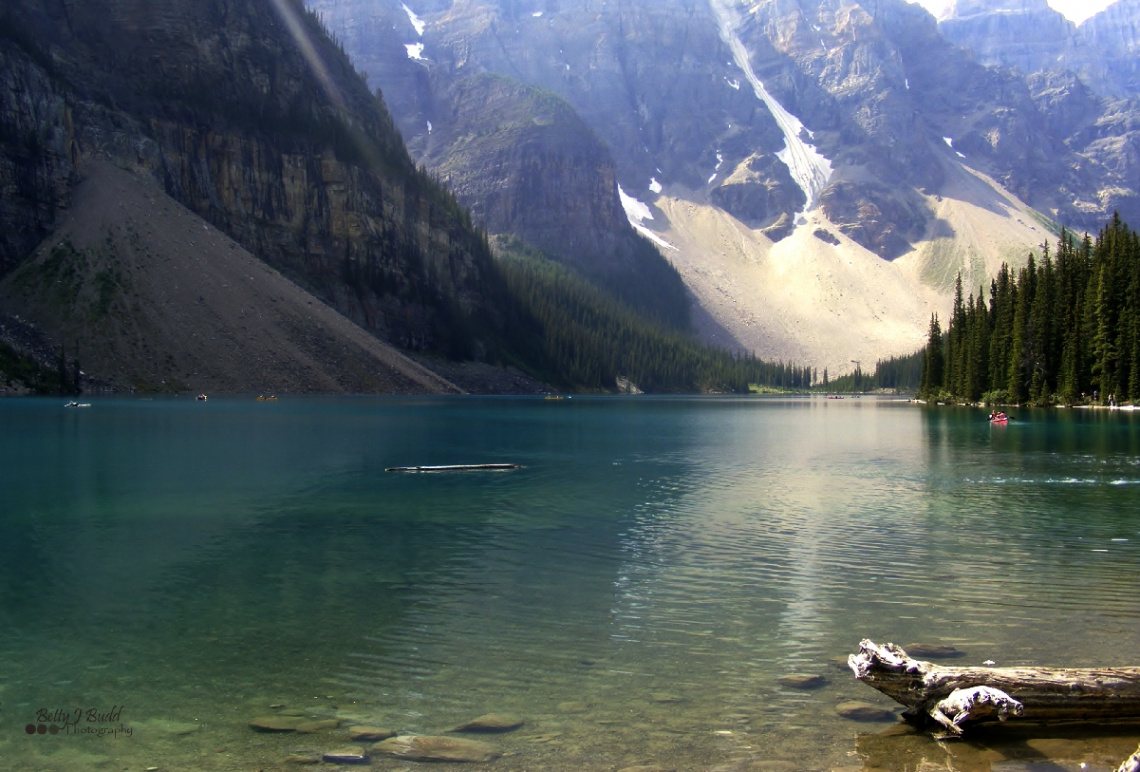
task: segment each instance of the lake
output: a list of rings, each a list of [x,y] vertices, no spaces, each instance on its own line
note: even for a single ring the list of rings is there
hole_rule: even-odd
[[[285,770],[347,744],[350,724],[376,726],[407,734],[440,734],[484,713],[515,714],[526,722],[516,731],[481,737],[504,754],[486,770],[616,770],[639,766],[681,770],[1112,770],[1140,743],[1140,730],[997,729],[967,741],[939,743],[894,719],[862,722],[840,717],[835,706],[851,699],[899,710],[841,666],[863,639],[954,646],[962,656],[944,663],[1082,667],[1140,664],[1140,417],[1126,410],[1015,410],[1009,426],[990,426],[982,409],[929,408],[887,398],[542,398],[237,397],[93,400],[90,408],[64,408],[62,399],[0,399],[0,768],[7,770]],[[511,472],[398,473],[389,466],[519,463]],[[249,721],[264,716],[313,720],[306,733],[253,731]],[[804,691],[779,684],[785,674],[823,675],[824,686]],[[371,769],[412,769],[415,763],[372,756]]]

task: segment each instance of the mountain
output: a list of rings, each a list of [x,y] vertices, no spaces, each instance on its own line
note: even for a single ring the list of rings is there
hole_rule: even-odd
[[[371,335],[281,275],[144,178],[101,161],[89,162],[84,179],[72,192],[72,204],[50,240],[0,283],[2,307],[22,318],[36,318],[47,330],[62,331],[65,356],[78,358],[85,372],[99,375],[85,386],[118,390],[166,391],[456,393],[462,390]]]
[[[423,159],[471,211],[474,219],[492,233],[511,234],[567,264],[646,315],[680,331],[689,328],[689,303],[679,276],[644,237],[630,225],[616,192],[616,165],[605,146],[567,102],[552,93],[499,76],[482,74],[451,81],[441,96],[450,109],[436,112],[431,131],[423,142]]]
[[[210,356],[190,340],[92,326],[109,321],[167,326],[175,316],[147,316],[122,304],[143,288],[147,304],[162,303],[167,259],[183,264],[199,256],[212,280],[194,283],[209,315],[169,296],[195,332],[216,325],[240,344],[229,383],[257,383],[260,344],[246,339],[228,279],[247,255],[268,267],[251,275],[291,313],[272,317],[258,333],[313,363],[287,383],[323,382],[330,389],[387,388],[379,365],[356,372],[314,352],[306,307],[318,303],[392,347],[451,359],[527,363],[524,351],[541,352],[543,373],[558,371],[535,316],[520,306],[493,248],[533,257],[533,247],[677,335],[693,324],[704,339],[731,350],[839,372],[921,347],[932,313],[946,316],[958,274],[969,292],[984,291],[1001,262],[1017,265],[1065,227],[1095,231],[1113,211],[1138,221],[1136,103],[1128,96],[1108,93],[1080,68],[1034,70],[993,63],[949,39],[933,16],[903,0],[352,0],[202,0],[93,0],[86,4],[10,0],[0,13],[0,301],[58,342],[78,342],[85,362],[142,362],[119,376],[143,383],[164,369],[190,389]],[[230,242],[144,240],[140,225],[165,206]],[[157,191],[143,216],[107,208],[98,191],[115,189],[113,170]],[[544,305],[577,280],[525,263],[543,282]],[[1006,10],[1043,15],[1040,3],[1024,1]],[[1123,66],[1105,58],[1103,68],[1125,82]],[[992,42],[1005,28],[981,19]],[[962,19],[980,9],[961,2]],[[268,289],[290,282],[298,293]]]
[[[1089,51],[1096,55],[1087,57],[1087,63],[1079,70],[1089,83],[1104,93],[1133,98],[1140,96],[1140,63],[1137,58],[1140,48],[1140,0],[1119,0],[1103,11],[1091,17],[1081,24],[1078,31]]]
[[[939,31],[954,44],[968,50],[982,64],[1016,68],[1026,74],[1048,71],[1067,71],[1075,74],[1089,87],[1102,96],[1128,98],[1140,97],[1140,65],[1136,62],[1140,48],[1140,0],[1120,0],[1076,26],[1042,0],[956,0],[938,22]]]
[[[1002,261],[1021,266],[1027,253],[1056,238],[1060,226],[1093,232],[1117,209],[1127,220],[1140,218],[1133,137],[1134,107],[1091,88],[1080,76],[990,66],[947,36],[931,14],[903,0],[661,0],[617,3],[583,0],[307,0],[370,81],[381,90],[414,157],[457,185],[461,198],[491,232],[530,233],[549,217],[552,199],[572,211],[588,208],[589,197],[558,172],[546,179],[547,193],[519,184],[525,195],[506,194],[515,173],[501,159],[535,92],[557,96],[573,109],[611,157],[628,219],[679,272],[695,303],[693,318],[705,339],[728,347],[830,368],[832,372],[921,347],[932,312],[946,316],[958,272],[967,288],[984,291]],[[1029,62],[1061,42],[1077,48],[1076,32],[1042,1],[1021,0],[1001,7],[1035,25],[1015,53]],[[471,113],[463,98],[470,82],[496,83],[497,96],[515,93],[511,108],[496,100],[489,112],[512,115],[512,129],[485,117],[477,131],[447,129],[453,116]],[[959,2],[958,21],[982,14],[977,27],[997,42],[1006,30],[977,3]],[[566,133],[548,132],[542,151],[555,158]],[[485,174],[499,182],[482,190],[468,182]],[[615,226],[599,217],[593,241]],[[508,199],[510,219],[490,215]],[[573,265],[580,249],[563,249],[563,261]]]
[[[1017,68],[1026,73],[1058,68],[1064,62],[1086,57],[1085,40],[1078,34],[1077,27],[1044,0],[954,0],[938,22],[938,31],[953,43],[970,50],[980,62]]]
[[[504,310],[502,282],[482,234],[443,186],[415,168],[386,109],[315,20],[299,3],[261,0],[37,2],[11,0],[0,15],[0,297],[57,342],[79,345],[85,363],[111,368],[111,381],[152,388],[165,372],[186,388],[437,391],[456,388],[396,352],[392,347],[456,357],[482,356],[499,344]],[[294,361],[289,372],[264,366],[274,359]]]

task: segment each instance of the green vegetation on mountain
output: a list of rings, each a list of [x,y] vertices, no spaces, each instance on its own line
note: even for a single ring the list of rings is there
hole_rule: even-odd
[[[964,298],[960,279],[950,320],[944,333],[936,316],[932,318],[923,358],[919,396],[931,400],[1037,404],[1104,404],[1140,401],[1140,238],[1117,215],[1100,231],[1095,241],[1087,235],[1078,243],[1068,231],[1062,231],[1053,255],[1045,244],[1041,256],[1032,255],[1015,277],[1006,265],[991,282],[988,306],[981,290]]]
[[[747,393],[751,386],[805,389],[811,385],[811,369],[781,362],[773,363],[707,346],[689,336],[648,321],[619,300],[517,240],[504,238],[495,240],[508,292],[519,305],[508,344],[519,361],[531,363],[534,375],[562,388],[602,391],[612,390],[618,377],[626,377],[642,391],[664,393],[721,392]]]

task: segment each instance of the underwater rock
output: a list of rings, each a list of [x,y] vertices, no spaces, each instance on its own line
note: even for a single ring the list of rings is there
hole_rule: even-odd
[[[319,764],[322,760],[321,755],[316,753],[293,753],[283,759],[286,764],[307,765],[312,765]]]
[[[651,697],[652,701],[656,703],[677,703],[682,702],[686,699],[683,696],[672,693],[667,693],[661,692],[652,694]]]
[[[297,725],[295,731],[303,734],[316,732],[327,729],[333,729],[339,727],[339,722],[335,719],[325,719],[323,720],[307,720]]]
[[[790,674],[778,678],[777,682],[782,685],[792,688],[808,690],[821,687],[827,683],[827,679],[823,675],[801,674]]]
[[[365,741],[374,742],[381,741],[396,736],[397,732],[393,730],[370,726],[354,726],[349,729],[349,735],[351,740],[358,741]]]
[[[492,714],[484,714],[449,731],[454,732],[473,732],[494,733],[511,731],[520,727],[525,723],[524,719],[518,716],[510,714]]]
[[[257,731],[270,732],[289,732],[296,731],[297,727],[301,725],[309,722],[309,720],[302,716],[289,716],[280,715],[276,716],[257,717],[249,722],[249,726]]]
[[[837,704],[835,710],[842,717],[858,721],[879,721],[895,718],[894,712],[865,702],[854,701]]]
[[[501,752],[493,746],[485,742],[438,736],[397,736],[383,741],[371,746],[371,751],[376,754],[417,761],[460,762],[489,762],[501,756]]]
[[[357,747],[347,747],[330,751],[323,754],[322,759],[327,762],[334,763],[353,763],[362,764],[367,762],[367,755],[364,749]]]

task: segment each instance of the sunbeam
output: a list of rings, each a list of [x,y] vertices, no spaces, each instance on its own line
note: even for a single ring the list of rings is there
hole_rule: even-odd
[[[346,107],[344,99],[331,76],[324,62],[318,53],[298,14],[298,10],[290,0],[272,0],[275,9],[298,46],[325,93],[335,107],[343,111]]]

